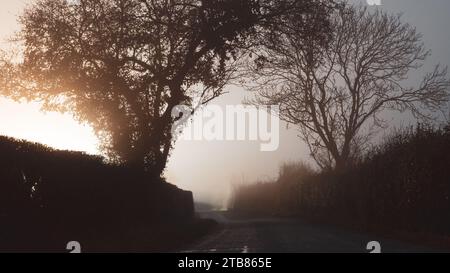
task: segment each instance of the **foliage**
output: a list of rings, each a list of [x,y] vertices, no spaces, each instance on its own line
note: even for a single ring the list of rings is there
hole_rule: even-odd
[[[173,144],[172,126],[177,117],[172,117],[172,110],[179,105],[189,106],[207,103],[223,93],[223,88],[233,76],[237,59],[242,55],[241,50],[253,46],[253,35],[272,28],[287,14],[300,15],[305,12],[325,9],[324,1],[307,0],[297,1],[266,0],[262,1],[250,0],[112,0],[40,0],[28,8],[21,18],[22,29],[17,39],[23,44],[23,60],[15,63],[7,59],[1,65],[0,83],[4,95],[18,99],[25,98],[44,102],[47,110],[71,111],[81,120],[89,122],[101,138],[108,156],[115,161],[136,166],[156,176],[162,175]]]
[[[148,251],[170,246],[176,239],[169,236],[158,238],[158,234],[164,230],[171,231],[175,234],[188,234],[188,231],[177,228],[181,222],[188,227],[193,219],[193,202],[192,193],[179,190],[175,186],[159,181],[153,181],[149,175],[139,170],[107,164],[99,157],[76,152],[56,151],[42,145],[0,137],[0,223],[0,251],[65,251],[65,246],[69,241],[78,240],[83,244],[86,251]]]
[[[422,125],[416,128],[399,131],[385,140],[383,144],[372,149],[360,163],[344,172],[325,171],[318,173],[300,171],[299,173],[291,172],[283,172],[275,183],[247,185],[236,190],[233,199],[232,207],[237,210],[246,210],[270,213],[297,214],[316,219],[325,219],[329,222],[363,227],[369,229],[386,229],[449,235],[450,231],[450,221],[447,216],[450,210],[450,126],[438,129]],[[261,196],[266,196],[264,204],[260,204]]]

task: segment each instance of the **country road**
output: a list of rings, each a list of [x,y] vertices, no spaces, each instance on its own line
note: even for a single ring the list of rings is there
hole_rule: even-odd
[[[412,245],[350,232],[344,231],[336,228],[307,224],[297,219],[275,218],[249,218],[239,217],[228,212],[219,212],[209,212],[199,213],[200,217],[205,218],[213,219],[220,223],[220,227],[216,231],[203,238],[182,251],[185,253],[208,253],[212,252],[225,253],[366,253],[371,252],[366,249],[368,241],[378,241],[381,245],[381,251],[389,253],[411,253],[438,252],[438,251]]]

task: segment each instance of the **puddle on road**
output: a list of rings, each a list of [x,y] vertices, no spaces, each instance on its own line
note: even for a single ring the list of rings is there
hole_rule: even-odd
[[[244,248],[243,248],[241,253],[249,253],[249,249],[248,246],[244,246]]]

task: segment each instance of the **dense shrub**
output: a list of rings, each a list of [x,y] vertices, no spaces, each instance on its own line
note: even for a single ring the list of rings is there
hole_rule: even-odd
[[[193,206],[192,193],[182,191],[163,181],[153,181],[144,173],[122,166],[117,166],[104,163],[101,157],[87,155],[79,152],[57,151],[42,145],[0,137],[0,250],[64,250],[67,241],[75,240],[84,242],[93,250],[134,250],[144,242],[133,242],[133,240],[151,239],[151,232],[155,232],[158,228],[169,230],[168,226],[176,226],[176,221],[181,222],[189,220],[193,215]],[[147,233],[140,237],[139,232]]]
[[[290,172],[282,171],[277,183],[248,185],[237,190],[233,198],[232,207],[238,210],[250,210],[252,206],[245,206],[241,204],[257,204],[261,201],[251,201],[260,194],[271,200],[270,207],[266,212],[276,211],[291,214],[299,214],[311,217],[368,228],[379,228],[443,234],[450,234],[450,168],[450,126],[437,130],[427,126],[417,126],[419,127],[400,131],[393,134],[380,145],[374,148],[354,167],[342,172],[327,172],[317,173],[302,170],[295,174],[295,165],[290,167]]]

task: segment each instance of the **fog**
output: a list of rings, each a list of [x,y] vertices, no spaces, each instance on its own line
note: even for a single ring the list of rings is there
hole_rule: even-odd
[[[273,152],[260,152],[260,142],[254,141],[191,141],[181,140],[177,142],[171,156],[166,173],[169,182],[173,183],[184,189],[193,191],[196,201],[213,203],[219,207],[225,207],[232,187],[233,183],[251,182],[257,180],[266,180],[277,176],[279,166],[285,162],[304,160],[309,161],[309,155],[305,146],[300,140],[294,127],[281,123],[279,149]],[[60,148],[75,149],[87,151],[91,153],[99,153],[91,147],[95,142],[92,132],[85,126],[81,126],[66,116],[62,117],[44,115],[35,107],[24,114],[23,105],[0,99],[0,133],[41,142]],[[394,13],[403,13],[403,20],[415,26],[424,36],[426,47],[432,50],[432,55],[427,61],[425,68],[429,70],[435,64],[450,65],[450,19],[448,15],[450,11],[450,1],[446,0],[382,0],[381,8]],[[12,34],[17,28],[15,21],[15,16],[28,1],[2,0],[0,35],[5,38]],[[211,102],[220,106],[241,104],[243,99],[249,94],[240,87],[232,86],[226,88],[227,94]],[[392,126],[409,124],[413,122],[412,118],[408,115],[390,115],[386,115]],[[414,83],[417,79],[413,74],[409,82]],[[49,140],[49,130],[52,131],[53,140]],[[43,124],[52,124],[52,129]],[[352,1],[364,3],[366,1]]]
[[[252,182],[258,180],[264,180],[277,176],[279,166],[285,162],[298,161],[303,160],[311,163],[307,148],[297,136],[297,132],[293,126],[286,128],[287,124],[281,123],[280,148],[274,152],[260,152],[258,142],[229,142],[215,141],[211,142],[179,141],[176,145],[169,164],[167,175],[170,181],[184,188],[193,190],[197,200],[211,202],[219,205],[226,204],[233,183]],[[445,66],[450,64],[450,19],[448,15],[450,11],[450,0],[433,0],[429,1],[413,0],[382,0],[381,8],[390,12],[403,14],[404,21],[408,22],[417,27],[418,31],[424,35],[423,39],[427,48],[432,51],[432,55],[427,61],[424,69],[430,70],[435,64],[440,63]],[[221,105],[240,104],[243,98],[250,95],[244,89],[235,86],[227,88],[230,93],[212,102]],[[391,127],[406,126],[415,122],[408,114],[398,114],[394,115],[386,113],[387,120],[391,123]],[[409,81],[415,84],[414,73]],[[364,4],[364,0],[351,2]],[[384,136],[381,131],[379,137]]]

